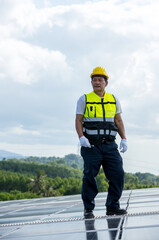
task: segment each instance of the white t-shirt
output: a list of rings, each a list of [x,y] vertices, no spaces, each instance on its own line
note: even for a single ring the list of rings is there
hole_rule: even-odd
[[[84,95],[82,95],[77,102],[76,113],[77,114],[79,114],[84,115],[86,106],[86,96]],[[118,99],[113,95],[116,101],[116,114],[122,113],[122,111],[120,103]]]

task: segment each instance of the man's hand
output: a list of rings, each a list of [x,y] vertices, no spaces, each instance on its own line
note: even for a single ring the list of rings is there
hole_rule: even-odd
[[[91,146],[88,139],[84,136],[80,137],[79,141],[80,139],[80,144],[81,146],[91,148]]]
[[[121,139],[120,146],[120,152],[124,153],[125,152],[127,151],[127,140],[125,139]]]

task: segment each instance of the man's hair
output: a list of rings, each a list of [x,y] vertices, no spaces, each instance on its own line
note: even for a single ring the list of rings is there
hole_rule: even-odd
[[[102,77],[106,80],[104,81],[107,81],[107,77],[103,75],[97,74],[92,76],[92,81],[94,77]]]

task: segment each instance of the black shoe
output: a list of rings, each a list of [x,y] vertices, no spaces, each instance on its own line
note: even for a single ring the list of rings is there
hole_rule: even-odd
[[[84,215],[85,219],[89,219],[94,218],[93,210],[87,209],[84,210]]]
[[[106,215],[126,215],[127,213],[128,212],[124,209],[116,208],[107,207]]]

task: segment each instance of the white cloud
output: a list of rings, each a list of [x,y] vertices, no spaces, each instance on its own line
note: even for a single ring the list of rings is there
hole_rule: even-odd
[[[40,135],[40,132],[39,132],[35,130],[30,130],[24,129],[23,125],[19,125],[19,126],[14,127],[10,129],[9,134],[22,135],[28,134],[31,135]]]
[[[95,66],[100,65],[105,66],[110,78],[107,90],[118,97],[122,105],[129,146],[128,155],[123,155],[134,159],[136,152],[140,151],[140,159],[148,161],[151,155],[151,149],[153,149],[153,158],[157,160],[155,154],[159,154],[154,150],[153,143],[157,149],[158,143],[158,118],[157,107],[159,103],[158,91],[159,87],[158,75],[159,39],[158,24],[159,20],[158,11],[159,5],[158,0],[141,2],[140,0],[124,1],[119,0],[97,1],[74,1],[70,4],[60,1],[61,5],[52,1],[16,0],[4,0],[0,10],[0,80],[1,85],[0,92],[0,114],[1,138],[10,145],[1,145],[7,150],[12,150],[12,144],[16,153],[21,147],[21,152],[32,151],[33,155],[51,152],[51,148],[56,149],[55,145],[59,146],[57,156],[62,152],[69,153],[77,147],[78,139],[74,127],[75,108],[77,99],[83,94],[92,90],[89,77],[90,73]],[[149,152],[144,153],[144,143]],[[147,139],[146,144],[138,139]]]
[[[19,136],[26,135],[35,136],[39,136],[40,134],[40,132],[36,130],[31,130],[25,129],[23,125],[21,124],[7,129],[2,129],[4,130],[0,132],[0,136],[3,137],[7,137],[7,135],[12,136],[10,135],[14,136],[19,135]]]
[[[138,98],[144,98],[142,97],[151,94],[155,88],[153,84],[155,80],[155,75],[153,71],[153,62],[155,61],[153,53],[150,51],[152,50],[147,47],[145,45],[143,49],[139,49],[135,52],[134,52],[129,56],[127,56],[127,63],[125,66],[125,68],[121,70],[120,74],[119,81],[116,82],[117,86],[127,89],[128,89],[133,92],[133,97],[137,99]],[[121,80],[122,82],[122,87],[121,84]]]
[[[158,161],[159,149],[159,140],[157,139],[151,139],[147,136],[140,136],[136,135],[134,136],[130,136],[128,139],[128,150],[126,153],[122,154],[122,156],[124,160],[124,168],[126,172],[150,172],[155,174],[158,175],[159,169]]]
[[[66,56],[59,51],[50,51],[47,49],[42,48],[38,46],[35,46],[25,42],[10,38],[0,41],[0,53],[1,51],[0,59],[0,63],[1,79],[5,76],[10,79],[20,83],[29,84],[36,82],[40,79],[42,75],[49,73],[51,78],[58,77],[62,77],[62,73],[65,74],[65,79],[70,73],[71,69],[68,65],[66,61]],[[66,80],[62,78],[64,81]]]
[[[106,29],[117,33],[124,34],[143,34],[149,37],[151,34],[151,37],[155,36],[159,36],[158,32],[154,31],[158,25],[159,16],[158,13],[159,4],[157,0],[153,2],[149,0],[145,4],[141,4],[141,1],[138,0],[134,1],[124,1],[124,2],[117,0],[113,0],[111,1],[107,1],[87,2],[81,5],[74,5],[70,6],[68,20],[62,23],[70,28],[75,29],[86,26],[97,29]],[[58,7],[57,10],[57,15],[55,19],[61,18],[60,14],[58,14]],[[68,8],[65,8],[65,12],[68,13]]]
[[[16,35],[19,31],[20,30],[24,29],[24,33],[26,30],[26,32],[31,34],[33,30],[34,29],[35,29],[39,22],[36,16],[37,16],[38,9],[36,9],[34,4],[32,0],[27,0],[22,1],[18,0],[7,0],[2,2],[4,3],[1,5],[1,9],[0,11],[1,15],[0,19],[3,25],[7,26],[8,29],[10,34]]]
[[[158,126],[159,124],[159,115],[156,116],[156,122]]]
[[[33,1],[29,0],[22,0],[24,1],[17,0],[15,1],[11,0],[6,1],[5,10],[7,4],[11,6],[8,7],[8,11],[4,11],[3,16],[7,25],[14,25],[14,28],[11,28],[11,33],[14,34],[23,33],[24,35],[29,34],[33,34],[39,28],[43,25],[48,25],[51,29],[53,26],[64,27],[72,29],[77,29],[84,27],[89,27],[95,29],[106,29],[118,33],[125,35],[126,34],[143,34],[149,37],[159,36],[159,32],[154,30],[158,27],[159,16],[158,14],[159,4],[157,0],[152,1],[148,0],[142,5],[140,0],[128,1],[123,2],[119,0],[103,1],[97,1],[93,2],[87,1],[83,4],[79,4],[65,5],[55,6],[51,7],[51,0],[50,2],[50,6],[42,8],[37,8]]]

